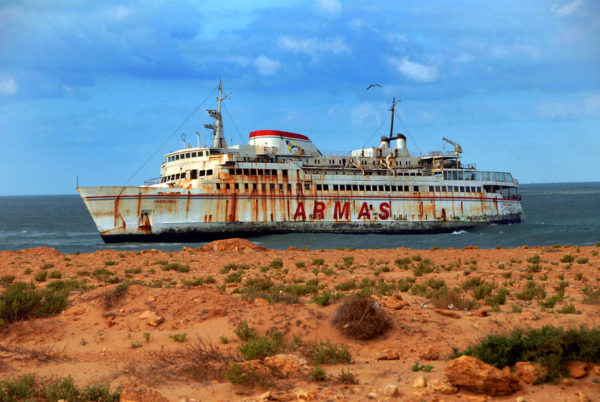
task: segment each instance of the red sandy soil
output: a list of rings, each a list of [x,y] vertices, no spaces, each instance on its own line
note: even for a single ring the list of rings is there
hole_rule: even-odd
[[[413,388],[413,381],[422,375],[428,383],[444,379],[444,371],[454,347],[463,350],[485,335],[520,328],[537,328],[548,324],[562,327],[597,326],[600,322],[599,304],[585,304],[582,289],[587,285],[598,286],[600,278],[600,248],[564,246],[485,250],[474,247],[461,249],[414,250],[405,248],[360,250],[267,250],[242,239],[232,239],[197,248],[171,252],[157,250],[133,252],[106,250],[85,254],[63,254],[47,248],[0,252],[0,277],[12,275],[15,281],[33,282],[40,288],[54,280],[49,278],[43,283],[35,282],[34,275],[43,269],[60,272],[63,279],[86,280],[94,289],[71,291],[67,308],[58,316],[22,321],[0,327],[0,380],[31,373],[39,376],[72,376],[79,386],[104,382],[130,389],[155,390],[169,400],[253,400],[266,391],[279,400],[295,400],[298,390],[305,390],[313,400],[366,400],[369,394],[376,400],[393,400],[382,393],[387,384],[396,384],[400,393],[396,400],[514,400],[520,396],[526,401],[577,400],[576,391],[595,401],[600,394],[599,375],[592,370],[585,378],[535,385],[521,383],[521,390],[509,396],[494,398],[460,389],[457,394],[445,395],[427,388]],[[315,304],[311,295],[302,297],[299,304],[270,304],[264,300],[245,300],[237,291],[247,278],[270,276],[275,283],[292,284],[292,278],[317,279],[328,289],[353,278],[358,284],[363,278],[390,281],[414,276],[413,272],[396,266],[396,258],[429,258],[439,271],[416,277],[416,283],[423,283],[430,279],[442,279],[449,288],[458,287],[467,279],[478,276],[510,291],[506,304],[484,318],[473,312],[492,310],[484,303],[475,311],[450,311],[454,317],[440,314],[428,298],[405,292],[396,292],[402,300],[400,309],[390,309],[385,297],[378,299],[393,321],[393,328],[380,337],[369,341],[358,341],[346,338],[330,323],[341,301],[325,307]],[[233,385],[217,373],[203,377],[202,373],[177,371],[159,358],[203,340],[212,342],[220,351],[235,354],[241,342],[233,331],[243,319],[261,333],[276,327],[290,339],[295,335],[305,343],[329,339],[333,343],[350,345],[352,363],[322,366],[330,376],[326,382],[314,382],[306,375],[272,379],[271,384],[253,387]],[[542,270],[531,274],[536,282],[544,286],[548,297],[553,295],[562,275],[569,284],[565,290],[565,298],[552,309],[543,309],[536,300],[524,301],[515,298],[528,280],[527,259],[539,254]],[[108,269],[122,280],[144,282],[128,286],[125,294],[107,308],[105,299],[117,287],[89,274],[98,268]],[[232,263],[249,265],[249,269],[241,270],[243,283],[224,283],[230,273],[219,273],[224,266]],[[150,309],[166,320],[157,327],[151,327],[139,314]],[[209,275],[216,279],[216,283],[197,286],[185,286],[182,281]],[[188,264],[191,272],[161,271],[161,262]],[[379,361],[375,356],[387,347],[399,351],[399,360]],[[358,384],[342,384],[336,379],[341,370],[350,368]],[[434,366],[431,372],[412,372],[411,367],[417,362]],[[571,302],[581,314],[561,314],[556,311]],[[180,333],[188,334],[185,343],[176,342],[169,336]],[[576,257],[571,265],[559,261],[566,253]],[[282,259],[283,267],[264,269],[276,259]],[[333,272],[314,274],[313,268],[331,268]],[[350,267],[344,265],[344,257],[354,257]],[[460,261],[449,270],[439,268]],[[314,265],[320,258],[324,261],[323,267]],[[228,337],[227,345],[219,337]],[[147,342],[143,333],[151,334]],[[379,269],[388,266],[389,272]]]

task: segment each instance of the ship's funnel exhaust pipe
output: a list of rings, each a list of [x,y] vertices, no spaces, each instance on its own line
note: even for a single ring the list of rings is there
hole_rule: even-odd
[[[403,135],[402,134],[398,134],[396,138],[396,147],[397,149],[402,150],[406,149],[406,137]]]

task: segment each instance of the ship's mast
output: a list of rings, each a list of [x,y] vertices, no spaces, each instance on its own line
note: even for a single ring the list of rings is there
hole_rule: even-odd
[[[218,103],[216,110],[212,109],[207,109],[209,116],[215,119],[215,124],[207,124],[203,127],[213,130],[213,148],[226,148],[227,144],[224,135],[222,118],[221,111],[221,105],[223,100],[230,99],[227,95],[223,96],[222,91],[222,82],[220,79],[219,84],[219,94],[216,99]]]
[[[389,138],[392,138],[393,136],[394,117],[395,111],[395,107],[396,101],[394,96],[391,108],[389,109],[391,112],[391,122]]]

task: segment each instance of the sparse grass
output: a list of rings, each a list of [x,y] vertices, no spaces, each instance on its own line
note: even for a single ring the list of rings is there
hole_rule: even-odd
[[[412,267],[415,276],[421,276],[425,274],[434,272],[435,271],[435,267],[431,261],[431,260],[427,259],[421,260],[420,258],[414,261],[418,261],[418,263]]]
[[[133,274],[137,274],[141,273],[142,269],[138,267],[136,268],[130,268],[125,270],[125,273]]]
[[[561,308],[557,310],[558,313],[565,314],[580,314],[580,313],[575,307],[572,303],[564,305],[562,308]]]
[[[324,265],[324,259],[323,259],[316,258],[312,260],[312,265],[316,266],[320,266]]]
[[[107,266],[113,266],[118,264],[118,262],[117,261],[107,260],[108,261],[104,261],[104,265]]]
[[[220,342],[223,344],[228,344],[229,342],[229,340],[227,336],[226,336],[223,335],[219,337]]]
[[[337,378],[339,382],[346,384],[354,384],[358,383],[354,375],[350,370],[349,367],[346,371],[342,368],[341,372],[340,373]]]
[[[587,329],[584,327],[567,329],[550,326],[545,326],[540,329],[523,330],[518,329],[510,333],[489,335],[476,344],[469,346],[463,353],[455,353],[455,357],[462,354],[472,355],[477,358],[500,369],[506,366],[513,366],[516,362],[523,361],[537,362],[548,368],[548,374],[545,380],[551,380],[566,374],[567,361],[575,360],[589,362],[596,364],[600,363],[600,328]]]
[[[582,291],[585,297],[584,298],[583,303],[588,304],[600,304],[600,287],[585,286]]]
[[[480,300],[490,295],[493,289],[493,284],[484,282],[480,285],[473,288],[472,289],[472,293],[473,297],[477,300]]]
[[[144,332],[143,335],[144,339],[146,343],[149,343],[151,336],[152,335],[148,332]]]
[[[361,340],[366,340],[374,338],[381,335],[391,328],[392,324],[391,320],[385,312],[372,298],[361,295],[355,295],[344,299],[342,304],[337,310],[333,322],[334,326],[340,330],[345,335],[349,337]]]
[[[305,266],[305,262],[299,261],[297,262],[296,263],[296,267],[299,268],[304,268]]]
[[[586,257],[583,257],[579,258],[575,261],[579,264],[584,264],[588,263],[589,259]]]
[[[277,269],[281,269],[283,266],[283,262],[281,258],[276,258],[269,264],[270,268]]]
[[[339,291],[347,291],[352,290],[357,288],[357,285],[355,281],[354,280],[350,280],[341,283],[335,286],[335,289]]]
[[[238,385],[247,385],[256,384],[259,380],[259,376],[251,371],[246,369],[237,363],[233,363],[225,370],[223,374],[226,379],[233,384]]]
[[[185,264],[171,263],[167,263],[169,264],[165,264],[160,268],[164,271],[174,271],[184,273],[186,273],[190,271],[189,265]]]
[[[563,300],[563,295],[564,294],[560,293],[550,297],[543,301],[539,301],[539,303],[542,307],[547,308],[552,308],[556,305],[555,304]]]
[[[187,333],[176,333],[178,334],[173,334],[168,336],[176,342],[180,342],[181,343],[185,342],[187,335]]]
[[[49,274],[49,278],[55,279],[59,279],[62,278],[62,272],[58,271],[53,271]]]
[[[273,330],[267,332],[266,335],[260,335],[255,331],[251,329],[249,335],[244,334],[245,340],[241,337],[239,338],[245,341],[244,343],[238,347],[238,350],[244,358],[246,360],[262,359],[262,358],[280,353],[286,350],[290,347],[285,341],[283,334],[274,328]]]
[[[242,280],[242,273],[240,272],[233,272],[226,277],[225,280],[226,283],[240,283]]]
[[[416,372],[421,371],[426,372],[430,372],[432,371],[434,367],[431,365],[419,365],[421,364],[417,361],[411,368],[411,371]]]
[[[462,294],[453,289],[449,289],[444,287],[437,291],[432,294],[432,303],[435,307],[445,309],[467,310],[471,310],[475,309],[480,306],[476,301],[463,297]]]

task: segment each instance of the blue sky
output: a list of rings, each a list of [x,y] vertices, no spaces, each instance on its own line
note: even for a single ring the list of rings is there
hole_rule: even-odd
[[[400,99],[398,130],[409,136],[408,147],[415,154],[443,148],[443,135],[462,144],[464,162],[476,163],[480,169],[508,170],[523,183],[542,182],[598,181],[598,155],[600,151],[600,2],[591,0],[469,1],[355,1],[333,0],[295,1],[82,1],[4,0],[0,6],[0,195],[74,193],[77,174],[81,185],[123,185],[216,86],[220,77],[230,98],[224,115],[226,138],[244,144],[250,130],[277,129],[307,134],[323,152],[339,152],[377,144],[379,136],[387,134],[387,121],[377,133],[393,95]],[[209,141],[209,132],[201,127],[210,120],[203,109],[214,106],[214,95],[128,183],[137,184],[158,175],[163,153],[181,147],[180,133],[195,143],[195,132],[200,129],[203,141]],[[382,87],[364,91],[370,83],[380,83]]]

